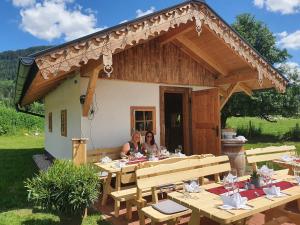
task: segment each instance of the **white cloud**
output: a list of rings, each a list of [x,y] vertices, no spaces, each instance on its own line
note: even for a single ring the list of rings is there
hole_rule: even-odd
[[[136,10],[136,16],[137,18],[140,17],[153,13],[155,11],[155,7],[153,6],[151,6],[150,9],[149,9],[145,11],[144,11],[140,9]]]
[[[68,4],[73,3],[75,0],[43,0],[31,5],[26,5],[21,8],[20,13],[22,18],[20,26],[24,31],[29,33],[38,38],[45,40],[51,41],[55,39],[63,37],[67,41],[75,39],[103,29],[103,28],[96,28],[97,20],[93,11],[89,10],[84,10],[79,4],[75,4],[73,8],[68,7]]]
[[[284,32],[277,34],[279,38],[278,45],[284,48],[291,49],[296,49],[294,50],[300,49],[300,30],[298,30],[294,32],[289,34],[286,32]]]
[[[12,0],[13,5],[17,7],[26,7],[31,6],[35,4],[35,0]]]
[[[268,11],[275,12],[279,12],[282,14],[291,14],[299,12],[300,8],[300,0],[253,0],[254,5],[260,8],[264,8],[265,7]]]
[[[255,6],[260,7],[258,8],[263,8],[264,4],[264,0],[254,0],[253,2]]]

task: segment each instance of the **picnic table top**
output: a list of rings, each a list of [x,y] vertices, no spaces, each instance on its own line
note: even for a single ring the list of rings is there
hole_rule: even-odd
[[[206,185],[202,186],[202,191],[199,193],[190,193],[192,198],[185,198],[183,194],[179,192],[170,192],[167,197],[197,212],[202,215],[222,224],[227,224],[246,218],[255,214],[287,203],[294,200],[300,199],[300,186],[298,185],[292,187],[281,192],[289,194],[287,196],[269,199],[264,196],[258,197],[247,202],[251,208],[247,210],[243,209],[239,210],[224,210],[217,207],[222,204],[222,200],[219,196],[206,190],[213,188],[222,186],[222,183],[214,183]],[[274,176],[275,179],[284,180],[291,182],[295,179],[289,175],[285,175],[279,174]],[[250,176],[245,176],[240,178],[240,180],[247,180]]]

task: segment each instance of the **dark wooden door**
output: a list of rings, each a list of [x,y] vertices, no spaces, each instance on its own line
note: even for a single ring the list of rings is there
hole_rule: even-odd
[[[211,153],[215,155],[221,155],[220,122],[220,102],[218,89],[214,88],[198,91],[194,91],[192,94],[192,136],[193,150],[193,154],[204,154]]]

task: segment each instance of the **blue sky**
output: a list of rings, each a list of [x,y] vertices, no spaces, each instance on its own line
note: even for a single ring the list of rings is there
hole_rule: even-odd
[[[83,35],[94,32],[98,30],[118,24],[123,21],[133,19],[139,16],[182,2],[182,0],[114,0],[107,1],[102,0],[0,0],[0,20],[1,26],[0,45],[0,51],[12,50],[40,45],[56,45]],[[279,47],[288,49],[288,51],[293,57],[289,60],[292,65],[296,66],[300,64],[300,0],[205,0],[222,18],[230,24],[234,21],[236,15],[247,12],[253,14],[258,19],[264,22],[277,37]]]

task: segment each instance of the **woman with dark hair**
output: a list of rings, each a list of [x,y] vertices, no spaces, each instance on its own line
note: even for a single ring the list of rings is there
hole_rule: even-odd
[[[158,146],[155,142],[155,140],[153,132],[149,131],[147,131],[145,135],[145,143],[144,141],[143,147],[144,151],[148,154],[152,154],[156,156],[159,156],[160,155],[160,151]]]

